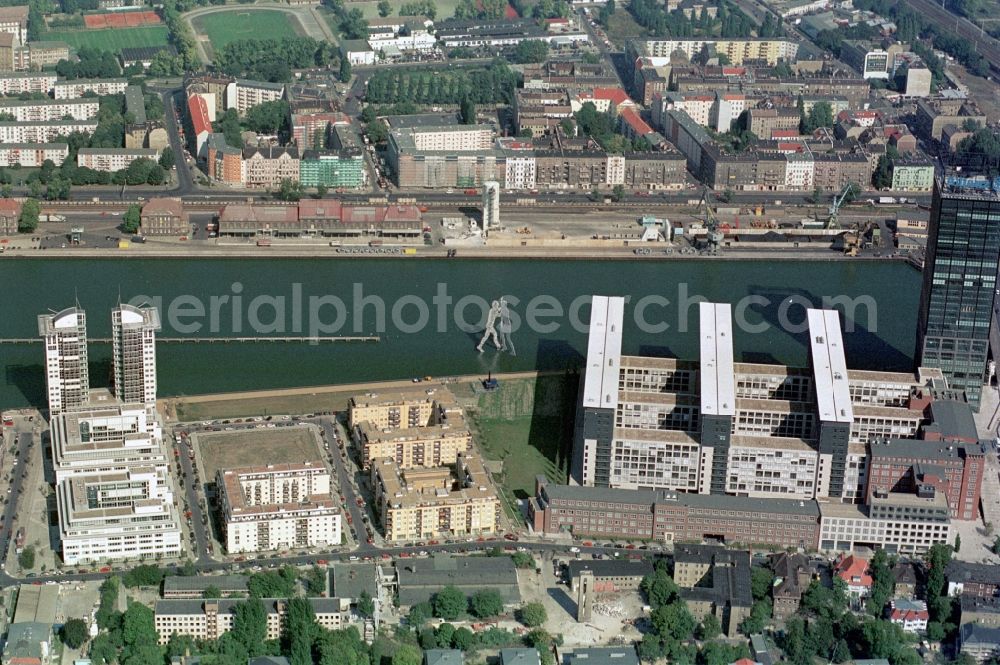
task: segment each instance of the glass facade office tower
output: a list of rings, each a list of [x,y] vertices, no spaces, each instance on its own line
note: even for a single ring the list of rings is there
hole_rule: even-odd
[[[1000,254],[1000,194],[987,189],[977,189],[974,179],[949,177],[938,181],[935,186],[929,225],[929,233],[918,321],[917,342],[917,365],[941,369],[952,389],[964,391],[972,407],[978,411],[987,363],[990,330]]]

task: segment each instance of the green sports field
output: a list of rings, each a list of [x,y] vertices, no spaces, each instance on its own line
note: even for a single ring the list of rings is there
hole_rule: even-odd
[[[235,7],[233,10],[208,14],[193,19],[194,28],[199,33],[207,36],[214,50],[222,49],[228,43],[241,39],[279,39],[285,37],[293,37],[299,35],[297,19],[285,12],[264,10],[244,10]]]
[[[74,48],[91,47],[116,52],[123,48],[167,45],[168,32],[166,26],[144,26],[140,27],[117,29],[85,29],[47,32],[43,37],[47,40],[65,42]]]

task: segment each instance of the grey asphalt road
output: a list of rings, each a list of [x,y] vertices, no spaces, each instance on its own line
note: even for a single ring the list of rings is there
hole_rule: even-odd
[[[243,561],[235,563],[227,562],[196,563],[195,568],[202,573],[221,571],[244,570],[255,566],[274,567],[285,565],[302,566],[334,561],[347,561],[351,558],[373,560],[377,558],[388,559],[411,558],[422,552],[438,552],[466,553],[486,550],[494,547],[505,548],[523,547],[528,551],[539,554],[546,552],[564,553],[571,556],[570,544],[562,543],[527,541],[512,542],[500,539],[488,540],[475,539],[470,542],[460,542],[421,546],[376,548],[370,546],[369,550],[334,550],[314,554],[285,557],[262,557],[255,559],[247,558]],[[63,582],[70,581],[97,581],[107,577],[107,573],[48,573],[33,578],[21,579],[0,573],[0,588],[25,583],[43,583],[49,581]],[[656,554],[657,550],[625,549],[624,544],[617,547],[605,544],[591,547],[575,546],[581,553],[590,554],[598,553],[611,556],[644,556]]]
[[[19,432],[17,439],[17,447],[18,451],[16,462],[13,467],[13,478],[10,488],[10,492],[2,514],[2,525],[0,525],[0,560],[5,560],[14,535],[13,531],[16,527],[15,518],[23,489],[22,483],[28,451],[31,445],[33,437],[32,432]],[[0,585],[7,586],[13,578],[3,572],[0,576]]]
[[[179,131],[178,120],[174,101],[179,90],[170,89],[161,92],[164,106],[164,117],[171,148],[174,154],[176,162],[175,172],[179,186],[171,193],[175,195],[185,195],[195,191],[193,176],[184,158],[185,153]]]
[[[345,524],[344,529],[353,525],[359,545],[359,551],[367,551],[374,548],[367,543],[368,535],[366,529],[363,512],[357,501],[359,497],[351,481],[354,469],[344,460],[337,440],[346,444],[331,417],[317,419],[317,423],[324,433],[324,439],[329,444],[330,456],[336,472],[340,489],[340,494],[344,496],[346,506],[352,522],[349,526]]]
[[[178,445],[175,439],[172,449],[180,451],[178,457],[185,476],[181,480],[184,489],[189,511],[191,512],[190,527],[195,537],[195,554],[197,563],[208,563],[212,560],[209,555],[208,550],[209,536],[207,532],[207,526],[202,523],[203,513],[199,501],[198,484],[192,461],[187,454],[190,450],[189,440],[185,436],[184,443]]]

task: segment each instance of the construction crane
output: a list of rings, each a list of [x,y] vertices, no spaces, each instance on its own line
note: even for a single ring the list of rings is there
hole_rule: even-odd
[[[719,253],[720,247],[725,235],[719,228],[719,223],[712,212],[708,200],[708,187],[704,186],[702,194],[701,201],[705,208],[706,244],[705,249],[707,253],[714,255]]]
[[[827,220],[824,228],[829,229],[834,229],[839,228],[838,217],[840,207],[842,206],[849,192],[851,192],[854,186],[853,183],[848,183],[840,193],[839,195],[835,195],[830,206]]]

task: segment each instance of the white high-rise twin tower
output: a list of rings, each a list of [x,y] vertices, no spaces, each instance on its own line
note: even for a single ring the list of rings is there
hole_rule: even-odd
[[[53,314],[45,314],[38,317],[39,335],[44,339],[47,393],[50,415],[86,407],[90,400],[90,391],[87,344],[86,316],[84,310],[78,307],[72,307]],[[113,388],[115,396],[123,403],[155,406],[157,388],[155,334],[162,328],[157,308],[120,304],[112,310]]]
[[[112,311],[113,397],[103,389],[90,389],[88,365],[86,315],[78,306],[38,317],[39,331],[45,342],[46,374],[50,416],[50,433],[62,560],[67,565],[175,556],[181,552],[181,527],[168,470],[168,452],[162,442],[162,430],[156,410],[156,374],[155,333],[161,328],[157,309],[120,304]]]

